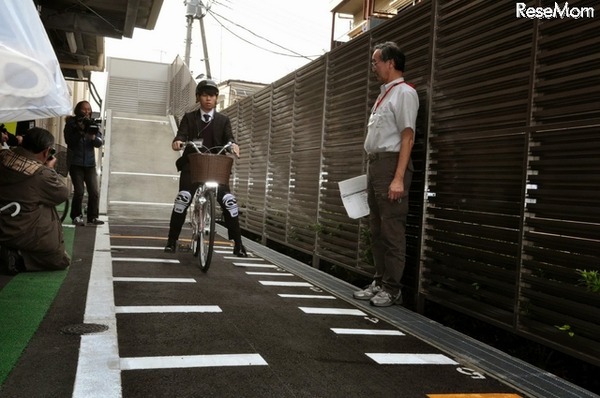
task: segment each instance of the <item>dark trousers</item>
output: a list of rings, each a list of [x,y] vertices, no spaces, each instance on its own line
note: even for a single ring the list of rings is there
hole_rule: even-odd
[[[382,286],[384,290],[394,295],[400,291],[405,264],[406,248],[406,222],[409,208],[408,203],[408,194],[412,179],[413,170],[412,161],[410,161],[404,177],[405,196],[399,200],[391,202],[388,198],[388,188],[395,174],[398,158],[398,153],[387,153],[377,159],[369,161],[367,173],[368,202],[370,210],[369,218],[372,237],[372,250],[375,268],[374,280]]]
[[[222,208],[225,224],[228,229],[228,240],[234,240],[236,243],[241,244],[241,232],[238,215],[232,216],[230,210],[238,211],[237,204],[234,196],[231,193],[228,184],[222,184],[218,186],[217,201]],[[185,191],[190,193],[190,200],[185,206],[185,210],[181,212],[176,212],[174,208],[171,214],[168,240],[172,242],[177,241],[179,237],[186,218],[188,209],[191,204],[191,200],[199,184],[191,183],[191,178],[189,170],[185,169],[181,171],[179,183],[179,192]]]
[[[87,221],[91,221],[99,216],[99,193],[97,173],[95,167],[87,167],[71,165],[69,171],[74,190],[70,214],[71,220],[83,214],[82,209],[82,205],[84,193],[84,189],[87,188],[88,197],[87,208]]]

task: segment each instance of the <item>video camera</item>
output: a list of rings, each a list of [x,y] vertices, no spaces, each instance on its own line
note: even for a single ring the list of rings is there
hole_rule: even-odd
[[[83,116],[81,116],[76,119],[78,123],[82,123],[85,129],[85,133],[88,134],[95,134],[100,131],[99,125],[99,121],[95,119]]]

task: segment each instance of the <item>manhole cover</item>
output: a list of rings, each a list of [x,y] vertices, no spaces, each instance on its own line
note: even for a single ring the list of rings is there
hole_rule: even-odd
[[[78,335],[82,335],[86,334],[103,332],[108,330],[108,325],[88,323],[78,324],[68,325],[62,328],[61,327],[61,332],[65,334]]]

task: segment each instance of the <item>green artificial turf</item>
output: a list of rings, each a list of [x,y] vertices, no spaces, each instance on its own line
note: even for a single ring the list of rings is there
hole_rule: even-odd
[[[11,281],[0,291],[0,386],[4,382],[30,341],[51,305],[63,281],[67,274],[68,270],[58,271],[21,273],[13,277]],[[65,246],[68,253],[72,255],[75,228],[63,228],[64,232]]]

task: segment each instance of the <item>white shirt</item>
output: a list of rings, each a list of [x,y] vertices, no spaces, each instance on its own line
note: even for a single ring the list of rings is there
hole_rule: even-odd
[[[201,115],[202,121],[206,121],[206,119],[204,115],[209,115],[209,117],[208,121],[211,121],[213,119],[214,115],[214,109],[209,112],[205,112],[201,110]]]
[[[419,105],[418,96],[416,90],[404,82],[404,78],[400,78],[381,86],[381,91],[369,117],[367,133],[364,145],[364,149],[368,153],[387,152],[399,152],[401,144],[401,132],[406,128],[411,128],[414,132],[416,128],[416,121]]]

